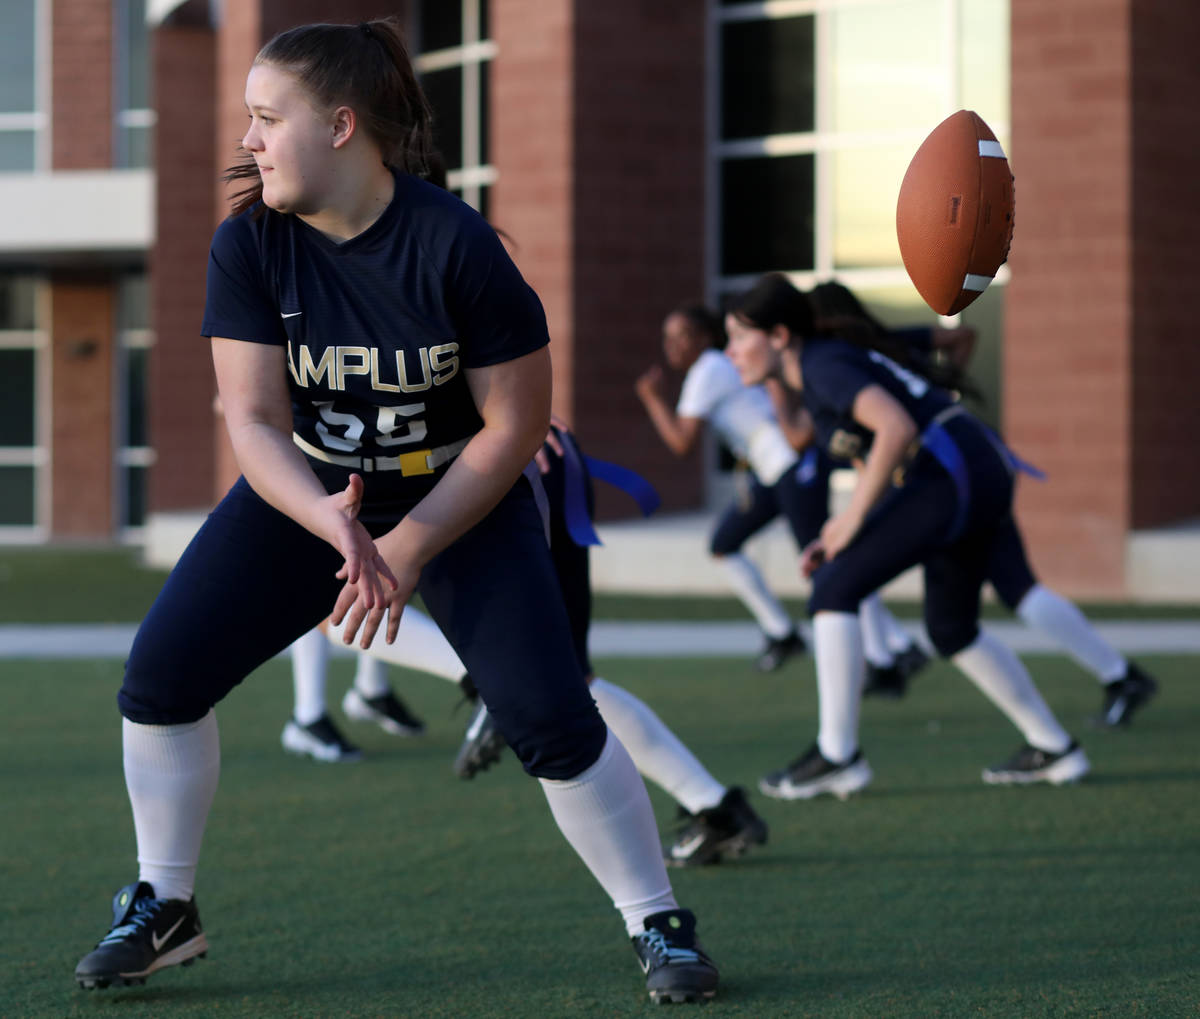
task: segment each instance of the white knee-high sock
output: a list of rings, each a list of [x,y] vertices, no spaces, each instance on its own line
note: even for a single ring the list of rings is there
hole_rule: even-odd
[[[859,614],[865,658],[871,665],[881,668],[886,668],[895,664],[895,658],[889,643],[888,634],[888,619],[890,615],[884,607],[880,595],[876,593],[869,596],[860,603]]]
[[[1081,666],[1095,674],[1103,684],[1123,678],[1127,669],[1127,660],[1099,634],[1075,604],[1037,583],[1025,596],[1015,611],[1024,622],[1048,635],[1063,647]]]
[[[754,617],[760,627],[770,638],[782,639],[794,631],[794,623],[784,607],[768,588],[758,568],[751,560],[740,552],[720,557],[736,594]]]
[[[387,664],[379,658],[360,651],[357,656],[356,672],[354,679],[354,686],[364,698],[378,697],[390,691],[390,687],[387,676]]]
[[[691,752],[644,702],[628,691],[597,677],[591,684],[590,689],[605,722],[627,751],[641,774],[661,787],[692,813],[718,805],[727,789],[711,775]]]
[[[1039,749],[1054,753],[1062,752],[1071,744],[1071,737],[1061,726],[1045,702],[1024,665],[1012,650],[997,638],[981,630],[976,641],[967,648],[953,656],[952,660],[1022,733],[1028,743]]]
[[[611,732],[598,760],[581,774],[570,780],[539,780],[560,830],[621,913],[630,937],[645,930],[642,921],[651,914],[678,907],[666,871],[652,807],[644,785],[627,751]]]
[[[858,729],[865,670],[859,619],[856,613],[823,611],[815,614],[812,621],[819,702],[819,724],[818,746],[824,758],[835,763],[843,763],[851,759],[858,748]]]
[[[163,726],[143,725],[123,719],[124,774],[134,819],[138,853],[139,880],[152,884],[156,897],[187,900],[192,897],[201,844],[207,818],[216,791],[220,768],[219,735],[214,711],[210,710],[200,721],[182,725]]]
[[[451,645],[431,617],[409,606],[404,610],[395,643],[388,644],[384,638],[386,629],[380,628],[367,653],[385,662],[428,673],[457,683],[467,671]],[[329,640],[341,643],[345,622],[340,626],[329,625]]]
[[[290,647],[293,668],[294,702],[293,716],[300,725],[312,724],[326,712],[325,690],[330,649],[328,641],[318,628],[314,628],[296,640]]]

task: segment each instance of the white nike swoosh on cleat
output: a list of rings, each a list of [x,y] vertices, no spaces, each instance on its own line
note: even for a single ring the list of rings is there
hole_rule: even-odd
[[[286,319],[300,315],[304,313],[302,312],[281,313],[281,318]]]
[[[161,937],[155,932],[151,932],[151,939],[153,948],[156,953],[160,951],[163,945],[180,926],[187,917],[180,917],[172,927],[167,930]]]

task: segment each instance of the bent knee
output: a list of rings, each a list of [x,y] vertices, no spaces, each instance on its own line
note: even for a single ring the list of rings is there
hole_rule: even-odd
[[[931,643],[940,657],[948,659],[969,647],[978,638],[979,632],[977,620],[970,619],[944,620],[934,621],[926,620],[926,629]]]

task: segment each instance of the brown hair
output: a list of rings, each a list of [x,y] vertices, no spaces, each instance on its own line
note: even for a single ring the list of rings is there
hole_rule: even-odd
[[[330,108],[344,104],[354,108],[369,136],[380,146],[385,166],[427,177],[434,168],[431,109],[415,74],[398,20],[391,17],[352,25],[314,24],[299,26],[275,36],[258,52],[253,64],[268,64],[294,75],[316,102]],[[238,215],[262,199],[262,180],[253,158],[247,155],[225,171],[224,182],[251,181],[251,185],[232,195],[232,215]]]

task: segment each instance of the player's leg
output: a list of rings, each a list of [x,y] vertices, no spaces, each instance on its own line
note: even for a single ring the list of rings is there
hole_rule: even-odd
[[[777,670],[791,655],[804,652],[806,646],[787,610],[770,589],[757,566],[741,551],[746,541],[779,515],[780,509],[772,489],[762,485],[752,474],[747,476],[745,488],[721,516],[710,540],[710,554],[720,561],[737,596],[751,613],[764,633],[764,647],[755,660],[756,669],[766,672]]]
[[[956,499],[952,483],[946,475],[932,470],[919,483],[892,490],[868,518],[854,542],[814,574],[810,605],[819,702],[819,730],[816,742],[786,766],[763,777],[758,786],[765,794],[784,799],[804,799],[827,793],[843,798],[867,785],[873,775],[859,745],[858,730],[865,665],[858,611],[864,598],[907,569],[923,560],[941,541],[948,529]]]
[[[139,879],[116,895],[113,928],[76,968],[76,979],[87,988],[141,980],[162,967],[186,962],[207,948],[192,893],[201,843],[219,772],[219,743],[213,706],[251,671],[282,650],[326,615],[341,585],[333,576],[340,563],[333,549],[260,500],[241,480],[213,512],[185,552],[140,627],[131,650],[118,703],[123,716],[124,772],[136,830]]]
[[[655,998],[711,996],[716,986],[716,970],[695,941],[694,916],[678,907],[665,870],[650,800],[629,754],[603,722],[579,668],[566,613],[546,545],[544,532],[527,485],[521,481],[487,518],[425,566],[419,588],[426,604],[470,671],[489,710],[526,771],[539,779],[558,827],[617,907],[647,971],[647,987]]]
[[[320,628],[316,627],[301,636],[289,648],[293,671],[294,705],[291,717],[283,729],[280,742],[286,751],[326,762],[359,760],[362,752],[344,737],[328,714],[325,695],[330,646]]]
[[[1127,724],[1134,713],[1157,693],[1157,682],[1135,664],[1128,661],[1096,630],[1074,603],[1040,584],[1032,572],[1016,521],[1010,516],[1000,527],[989,563],[988,578],[1001,600],[1027,624],[1052,638],[1081,666],[1094,674],[1104,687],[1104,700],[1096,722],[1109,727]]]

